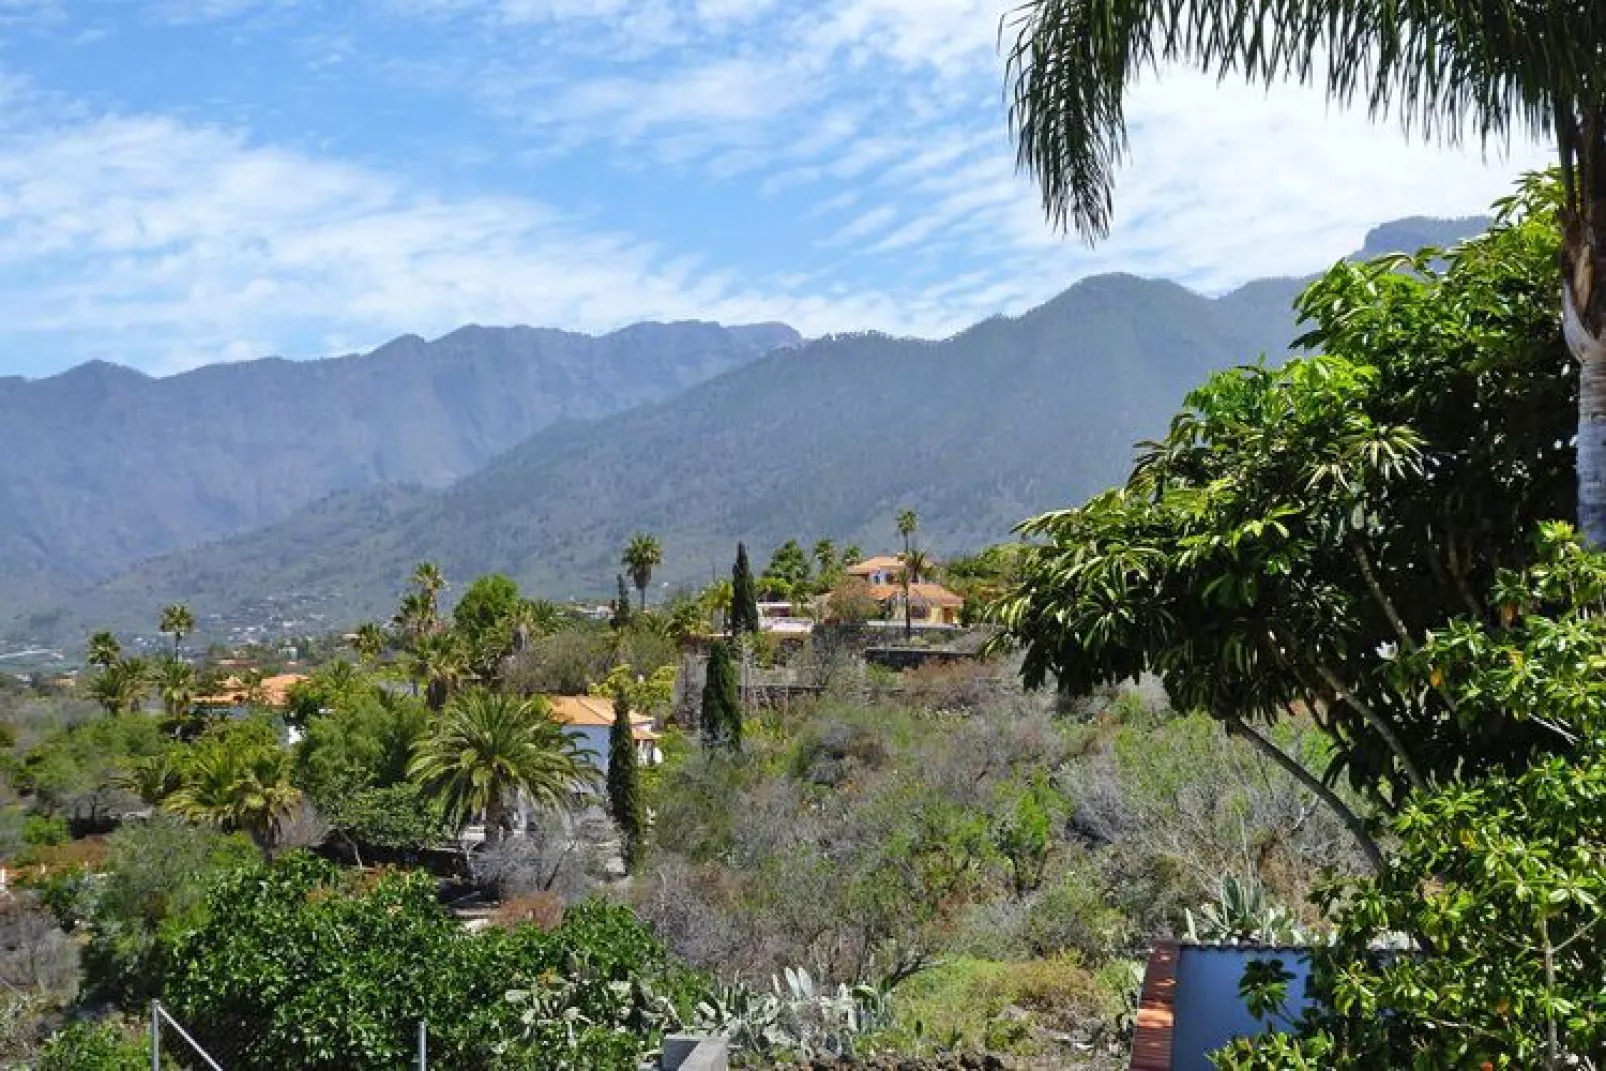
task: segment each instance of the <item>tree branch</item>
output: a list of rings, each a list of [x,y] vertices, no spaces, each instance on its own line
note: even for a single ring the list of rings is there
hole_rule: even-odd
[[[1390,723],[1356,695],[1327,666],[1318,666],[1318,672],[1335,694],[1360,714],[1369,726],[1381,736],[1399,761],[1407,779],[1414,788],[1420,790],[1426,788],[1426,783],[1417,766]]]
[[[1417,646],[1396,607],[1383,589],[1363,545],[1357,537],[1350,535],[1346,540],[1356,561],[1368,589],[1379,606],[1406,650],[1415,653]]]
[[[1240,737],[1286,772],[1333,811],[1355,838],[1361,850],[1375,871],[1381,871],[1385,864],[1381,850],[1366,828],[1365,822],[1330,789],[1301,764],[1239,718],[1234,718],[1224,723],[1228,735]]]

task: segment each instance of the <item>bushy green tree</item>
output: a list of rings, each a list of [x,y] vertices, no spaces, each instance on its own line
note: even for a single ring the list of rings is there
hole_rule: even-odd
[[[1320,898],[1336,925],[1335,941],[1314,951],[1311,990],[1317,1002],[1291,1039],[1248,1039],[1223,1055],[1222,1066],[1253,1069],[1329,1066],[1551,1068],[1599,1065],[1606,1052],[1606,991],[1600,983],[1606,936],[1600,925],[1606,897],[1606,653],[1606,558],[1585,552],[1564,524],[1547,525],[1532,569],[1500,576],[1491,601],[1505,624],[1458,619],[1398,664],[1396,682],[1402,690],[1441,688],[1472,725],[1498,711],[1566,739],[1568,747],[1522,766],[1455,779],[1415,794],[1389,825],[1399,844],[1387,869],[1372,878],[1329,885]],[[1268,969],[1245,976],[1244,989],[1260,1006],[1275,1007],[1286,997],[1286,973]],[[1381,951],[1407,941],[1410,950]]]
[[[212,886],[201,923],[174,935],[165,1000],[223,1065],[241,1071],[336,1066],[358,1071],[391,1071],[411,1061],[417,1022],[429,1022],[431,1060],[444,1067],[503,1069],[633,1071],[667,1024],[657,997],[672,998],[685,1012],[700,991],[695,980],[676,970],[646,929],[625,909],[590,903],[572,908],[557,929],[468,932],[438,905],[434,881],[424,874],[390,874],[373,880],[348,880],[326,863],[294,853],[270,867],[238,871]]]
[[[732,594],[728,620],[728,632],[734,637],[758,632],[760,625],[757,604],[756,588],[744,542],[739,544],[732,572]]]
[[[702,697],[700,725],[705,744],[739,750],[742,742],[743,721],[737,668],[731,654],[730,645],[723,641],[716,641],[711,645]]]
[[[794,539],[788,541],[774,551],[760,579],[759,585],[766,597],[781,599],[789,599],[806,595],[811,572],[809,558],[800,544]]]
[[[482,680],[496,680],[503,660],[512,652],[516,617],[523,600],[517,584],[505,575],[491,574],[477,578],[464,593],[453,612],[453,628],[461,639],[470,668]]]
[[[282,747],[271,725],[261,718],[215,725],[184,751],[177,763],[179,785],[161,804],[169,812],[195,822],[249,834],[264,851],[271,852],[277,847],[281,824],[301,802],[301,793],[291,779],[291,755]]]
[[[1522,758],[1557,741],[1534,723],[1494,710],[1471,722],[1436,688],[1406,694],[1392,686],[1393,652],[1409,653],[1457,614],[1490,620],[1472,593],[1487,588],[1498,568],[1526,560],[1535,523],[1572,511],[1570,419],[1574,388],[1556,321],[1551,273],[1557,252],[1549,188],[1540,183],[1505,205],[1494,230],[1448,254],[1442,268],[1427,254],[1402,267],[1397,260],[1337,266],[1307,291],[1299,306],[1314,328],[1304,341],[1325,355],[1222,373],[1194,392],[1162,441],[1149,445],[1126,486],[1022,526],[1043,543],[1024,552],[1020,579],[999,617],[1025,647],[1028,682],[1054,680],[1071,695],[1152,672],[1162,678],[1176,706],[1205,709],[1255,746],[1268,744],[1261,729],[1299,705],[1311,711],[1335,744],[1327,777],[1342,773],[1382,811],[1397,808],[1408,790]]]

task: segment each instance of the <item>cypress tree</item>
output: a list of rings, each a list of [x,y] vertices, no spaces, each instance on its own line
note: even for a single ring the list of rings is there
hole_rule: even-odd
[[[730,646],[723,641],[715,641],[711,646],[702,700],[701,723],[704,742],[709,746],[726,746],[734,750],[740,750],[743,731],[742,714],[736,668],[732,658]]]
[[[732,599],[729,621],[731,636],[738,637],[744,633],[757,633],[759,629],[759,616],[757,606],[756,589],[744,543],[739,543],[736,561],[733,568]]]
[[[632,867],[638,856],[645,824],[639,782],[637,756],[631,723],[628,697],[621,691],[614,696],[615,718],[610,730],[607,781],[609,809],[623,836],[623,854],[627,868]]]
[[[629,626],[633,613],[632,604],[624,576],[616,573],[617,587],[617,595],[612,605],[611,625],[616,629],[623,629]]]

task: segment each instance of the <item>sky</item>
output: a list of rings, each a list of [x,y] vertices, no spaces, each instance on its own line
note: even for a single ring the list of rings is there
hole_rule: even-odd
[[[1015,0],[0,0],[0,375],[48,376],[87,359],[108,359],[157,375],[266,355],[303,358],[365,350],[405,332],[434,338],[466,323],[542,325],[599,333],[641,320],[785,321],[809,336],[864,329],[941,338],[987,316],[1025,312],[1090,273],[1125,270],[1216,294],[1251,278],[1312,272],[1359,247],[1370,226],[1399,216],[1476,214],[1549,155],[1535,144],[1463,149],[1416,145],[1297,86],[1255,90],[1174,69],[1140,82],[1130,103],[1131,161],[1119,177],[1114,231],[1097,248],[1050,230],[1030,180],[1016,173],[1004,102],[998,19]]]

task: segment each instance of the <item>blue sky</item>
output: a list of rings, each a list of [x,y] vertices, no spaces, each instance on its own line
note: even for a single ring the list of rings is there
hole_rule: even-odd
[[[368,348],[405,331],[434,337],[464,323],[526,323],[600,332],[642,319],[786,320],[808,335],[867,328],[939,338],[988,315],[1021,312],[1093,271],[1129,270],[1215,293],[1252,277],[1310,272],[1357,247],[1369,225],[1408,214],[1459,215],[1479,211],[1546,154],[1526,143],[1486,161],[1481,152],[1409,145],[1392,129],[1329,109],[1316,94],[1283,87],[1271,95],[1173,70],[1141,85],[1132,104],[1133,161],[1121,177],[1113,237],[1095,249],[1050,233],[1030,185],[1013,171],[996,42],[1000,0],[0,0],[0,374],[45,375],[96,357],[159,373],[270,354],[301,358]]]

